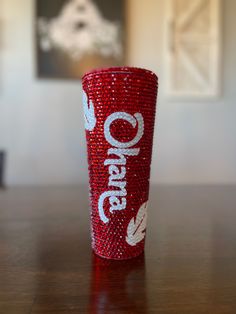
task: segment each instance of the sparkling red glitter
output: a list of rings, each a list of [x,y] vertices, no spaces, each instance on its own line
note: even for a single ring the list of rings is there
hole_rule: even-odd
[[[128,227],[131,221],[136,222],[138,229],[143,220],[138,224],[138,215],[140,207],[148,201],[151,158],[155,117],[157,90],[158,84],[156,75],[152,72],[144,69],[125,67],[117,67],[97,70],[86,74],[83,78],[83,88],[85,95],[85,100],[88,111],[86,116],[88,124],[86,132],[90,186],[91,225],[92,235],[92,247],[95,253],[103,257],[111,259],[127,259],[140,255],[144,249],[145,236],[131,243],[127,239]],[[107,133],[119,143],[121,151],[125,143],[131,143],[127,149],[131,149],[133,153],[120,155],[109,153],[109,149],[115,148],[108,139]],[[126,204],[125,208],[117,210],[111,210],[111,204],[122,203],[122,197]],[[117,196],[116,201],[109,192],[121,190],[120,185],[126,196]],[[101,195],[106,195],[107,191],[111,198],[105,197],[101,207],[104,211],[104,219],[99,210],[99,201],[101,201]],[[111,180],[111,173],[117,175],[118,186],[114,184],[115,180]],[[119,160],[112,169],[111,160]],[[142,133],[142,123],[137,114],[141,114],[144,126]]]

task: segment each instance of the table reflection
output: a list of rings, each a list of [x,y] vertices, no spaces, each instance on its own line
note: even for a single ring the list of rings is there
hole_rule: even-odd
[[[89,310],[89,314],[101,314],[109,312],[116,313],[122,311],[122,313],[146,313],[146,307],[147,303],[146,298],[145,264],[145,257],[142,255],[134,259],[123,261],[114,261],[100,258],[93,254],[92,259],[92,271],[91,288]]]

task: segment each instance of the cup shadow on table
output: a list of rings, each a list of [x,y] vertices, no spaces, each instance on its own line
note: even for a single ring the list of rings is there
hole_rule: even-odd
[[[145,259],[144,254],[136,258],[123,261],[118,261],[103,259],[93,254],[92,257],[91,286],[89,305],[88,314],[96,314],[112,312],[117,313],[122,311],[122,313],[147,313],[146,281],[145,278]]]

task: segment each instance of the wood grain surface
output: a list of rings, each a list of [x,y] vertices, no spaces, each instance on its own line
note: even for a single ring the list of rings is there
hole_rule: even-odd
[[[236,314],[236,186],[153,186],[151,190],[145,255],[132,260],[114,262],[101,259],[93,255],[90,248],[89,216],[86,186],[72,187],[21,187],[0,191],[0,314],[77,313],[127,313],[194,314],[206,313],[219,314]]]

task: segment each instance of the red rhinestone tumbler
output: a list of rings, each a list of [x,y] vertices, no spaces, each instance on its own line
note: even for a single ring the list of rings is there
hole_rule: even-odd
[[[120,67],[97,70],[86,74],[83,78],[83,99],[87,145],[90,183],[91,225],[93,250],[100,256],[111,259],[127,259],[137,256],[143,252],[146,228],[150,170],[155,116],[157,89],[157,76],[150,71],[138,68]]]

